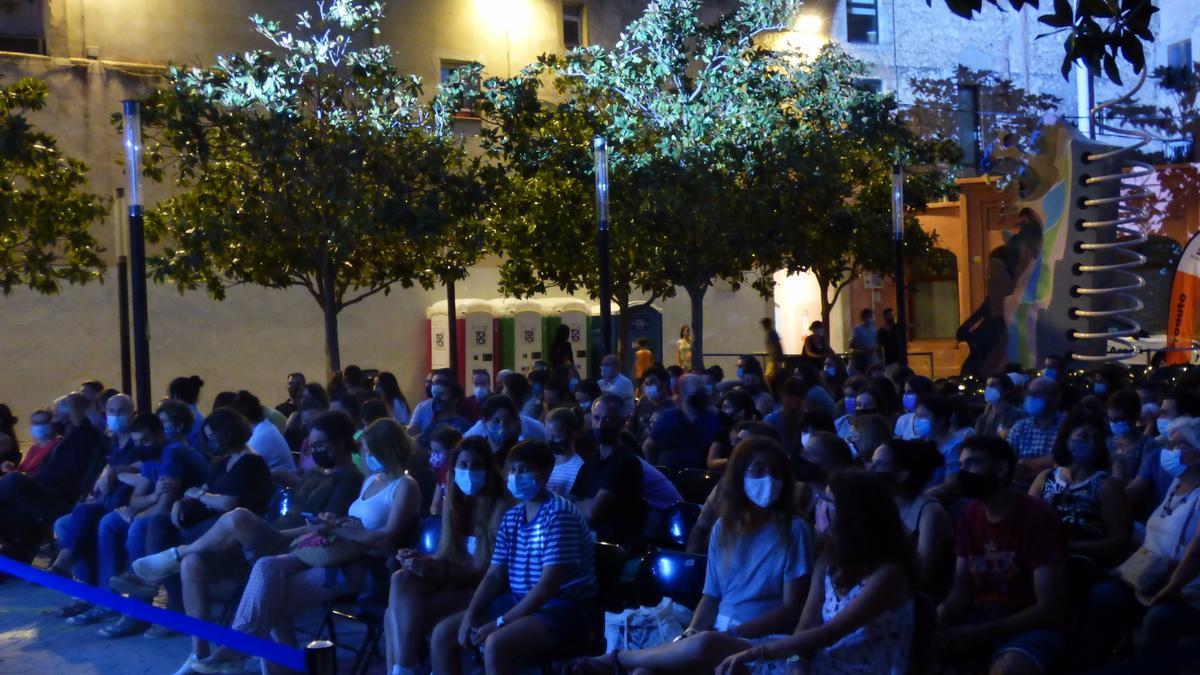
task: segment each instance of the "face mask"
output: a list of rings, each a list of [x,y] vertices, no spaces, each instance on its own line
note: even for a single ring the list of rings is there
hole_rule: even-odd
[[[782,481],[770,476],[755,478],[748,475],[744,477],[744,490],[750,501],[762,508],[768,508],[778,497],[782,488]]]
[[[810,432],[802,432],[800,439],[801,441],[801,447],[807,447],[811,434]]]
[[[473,390],[474,395],[477,401],[481,402],[489,396],[490,390],[486,387],[476,386]]]
[[[106,418],[107,429],[114,434],[119,434],[125,432],[128,428],[130,421],[130,417],[127,415],[108,415]]]
[[[1127,421],[1123,420],[1109,421],[1110,431],[1116,436],[1124,436],[1130,434],[1132,430],[1132,425]]]
[[[832,378],[837,375],[837,369],[834,367],[827,367],[823,370],[826,376]]]
[[[371,472],[376,473],[382,472],[384,468],[383,464],[376,459],[371,453],[366,453],[365,458],[365,465]]]
[[[218,455],[222,454],[223,447],[222,449],[219,442],[216,437],[206,437],[206,447],[210,455]]]
[[[1086,465],[1090,465],[1094,461],[1096,454],[1096,444],[1094,440],[1090,439],[1086,439],[1072,440],[1068,439],[1067,448],[1073,462],[1077,464]]]
[[[568,447],[567,442],[560,440],[552,440],[548,442],[548,444],[555,455],[564,455]]]
[[[446,452],[431,452],[429,460],[430,466],[436,470],[440,470],[446,461]]]
[[[312,453],[313,461],[320,467],[324,469],[332,469],[335,465],[335,459],[333,453],[328,450],[319,450]]]
[[[532,388],[532,397],[540,399],[543,392],[543,385],[534,385]]]
[[[651,399],[656,399],[659,394],[659,388],[655,385],[651,385],[644,388],[645,396]]]
[[[456,486],[467,496],[472,496],[478,493],[484,485],[486,476],[484,470],[471,470],[460,468],[455,468],[454,473],[454,481]]]
[[[1046,403],[1045,399],[1033,396],[1025,398],[1023,406],[1025,412],[1029,415],[1035,417],[1040,416],[1045,409]]]
[[[914,393],[905,393],[902,398],[904,409],[910,412],[914,410],[917,404],[917,395]]]
[[[507,481],[507,487],[510,492],[518,501],[527,502],[537,496],[539,489],[535,478],[533,474],[529,472],[517,474],[509,474]]]
[[[1156,429],[1159,435],[1166,436],[1170,425],[1173,421],[1173,419],[1166,419],[1159,417],[1161,418],[1156,419]]]
[[[672,377],[670,378],[669,379],[669,390],[673,392],[675,391],[676,385],[676,378]]]
[[[744,377],[744,369],[740,367],[736,369],[736,376],[738,380],[742,380]]]
[[[607,446],[615,446],[618,442],[620,435],[620,429],[616,428],[600,426],[592,429],[595,441],[598,445]]]
[[[568,388],[571,393],[575,392],[577,388],[579,383],[579,379],[575,378],[570,379],[568,384]]]
[[[844,404],[845,410],[847,414],[854,414],[856,407],[856,400],[852,397],[845,397]]]
[[[984,392],[984,400],[989,405],[995,405],[1001,400],[1001,393],[999,389],[995,387],[987,387]]]
[[[698,409],[708,408],[709,396],[706,392],[699,392],[689,396],[686,400],[687,404],[693,408]]]
[[[1158,404],[1152,402],[1144,403],[1141,409],[1142,414],[1150,416],[1156,415],[1160,412],[1160,408]]]
[[[31,432],[34,439],[40,443],[48,441],[53,438],[54,432],[54,428],[52,424],[38,424],[31,426]]]
[[[969,499],[984,500],[988,499],[996,490],[996,482],[994,476],[965,471],[959,471],[958,476],[958,485],[963,496]]]
[[[719,421],[723,427],[730,428],[735,424],[737,420],[734,416],[729,414],[724,411],[718,411],[718,417]]]
[[[714,386],[713,384],[706,384],[705,389],[707,394],[711,396],[714,392],[715,391]]]
[[[823,471],[820,466],[802,457],[797,456],[793,461],[793,475],[797,481],[812,483],[820,482],[824,476]]]
[[[602,366],[601,370],[601,374],[602,378],[607,379],[612,379],[615,375],[615,368],[611,366]]]
[[[431,406],[434,415],[439,415],[447,409],[447,402],[440,397],[436,397],[432,399]]]
[[[1043,372],[1043,377],[1052,380],[1056,380],[1057,374],[1057,370],[1054,368],[1046,368]]]
[[[581,410],[585,412],[590,411],[592,405],[592,401],[588,400],[580,403]]]
[[[1106,395],[1108,388],[1106,383],[1101,382],[1097,382],[1093,384],[1093,393],[1098,396],[1102,396]]]
[[[930,436],[932,432],[932,420],[928,418],[914,418],[913,427],[914,433],[917,438],[926,438]]]
[[[137,452],[140,459],[145,460],[152,460],[160,457],[162,448],[159,444],[153,444],[137,446]]]
[[[164,436],[169,439],[169,438],[173,438],[179,434],[179,428],[173,423],[167,423],[163,425]]]
[[[1174,478],[1178,478],[1186,471],[1188,467],[1182,463],[1182,451],[1178,449],[1164,449],[1160,450],[1160,465],[1164,472]]]

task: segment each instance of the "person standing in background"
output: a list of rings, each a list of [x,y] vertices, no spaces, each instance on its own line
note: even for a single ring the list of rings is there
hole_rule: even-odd
[[[692,359],[692,344],[691,340],[692,336],[690,326],[686,324],[681,326],[679,339],[677,343],[677,364],[686,372],[690,372]]]
[[[767,383],[772,383],[776,371],[784,367],[784,354],[779,333],[775,330],[772,318],[764,317],[760,323],[765,332],[766,351],[764,376]]]

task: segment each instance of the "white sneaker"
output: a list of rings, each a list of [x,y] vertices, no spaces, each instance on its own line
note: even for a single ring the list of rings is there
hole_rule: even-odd
[[[192,667],[198,660],[198,659],[195,653],[191,653],[186,660],[174,674],[175,675],[193,675],[195,672]]]
[[[160,552],[137,559],[131,565],[132,571],[145,581],[156,582],[179,572],[180,568],[180,560],[176,548],[172,547]]]

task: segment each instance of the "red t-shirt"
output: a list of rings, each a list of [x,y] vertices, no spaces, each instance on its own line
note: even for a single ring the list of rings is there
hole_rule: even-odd
[[[967,559],[972,580],[974,604],[977,608],[1018,610],[1035,604],[1033,573],[1038,567],[1065,562],[1066,548],[1058,517],[1054,509],[1041,500],[1026,494],[1019,494],[1012,512],[1000,522],[989,522],[983,504],[975,500],[970,501],[959,515],[956,534],[956,556]]]
[[[17,469],[17,471],[28,473],[33,473],[56,446],[61,439],[56,438],[44,443],[36,443],[32,445]]]

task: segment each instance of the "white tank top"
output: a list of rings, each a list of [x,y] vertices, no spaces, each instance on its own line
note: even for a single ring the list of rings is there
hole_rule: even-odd
[[[348,515],[360,519],[365,530],[381,530],[386,526],[396,489],[398,485],[404,476],[394,480],[388,485],[368,498],[363,498],[371,486],[383,474],[374,474],[365,481],[359,496],[352,504],[348,511]]]

